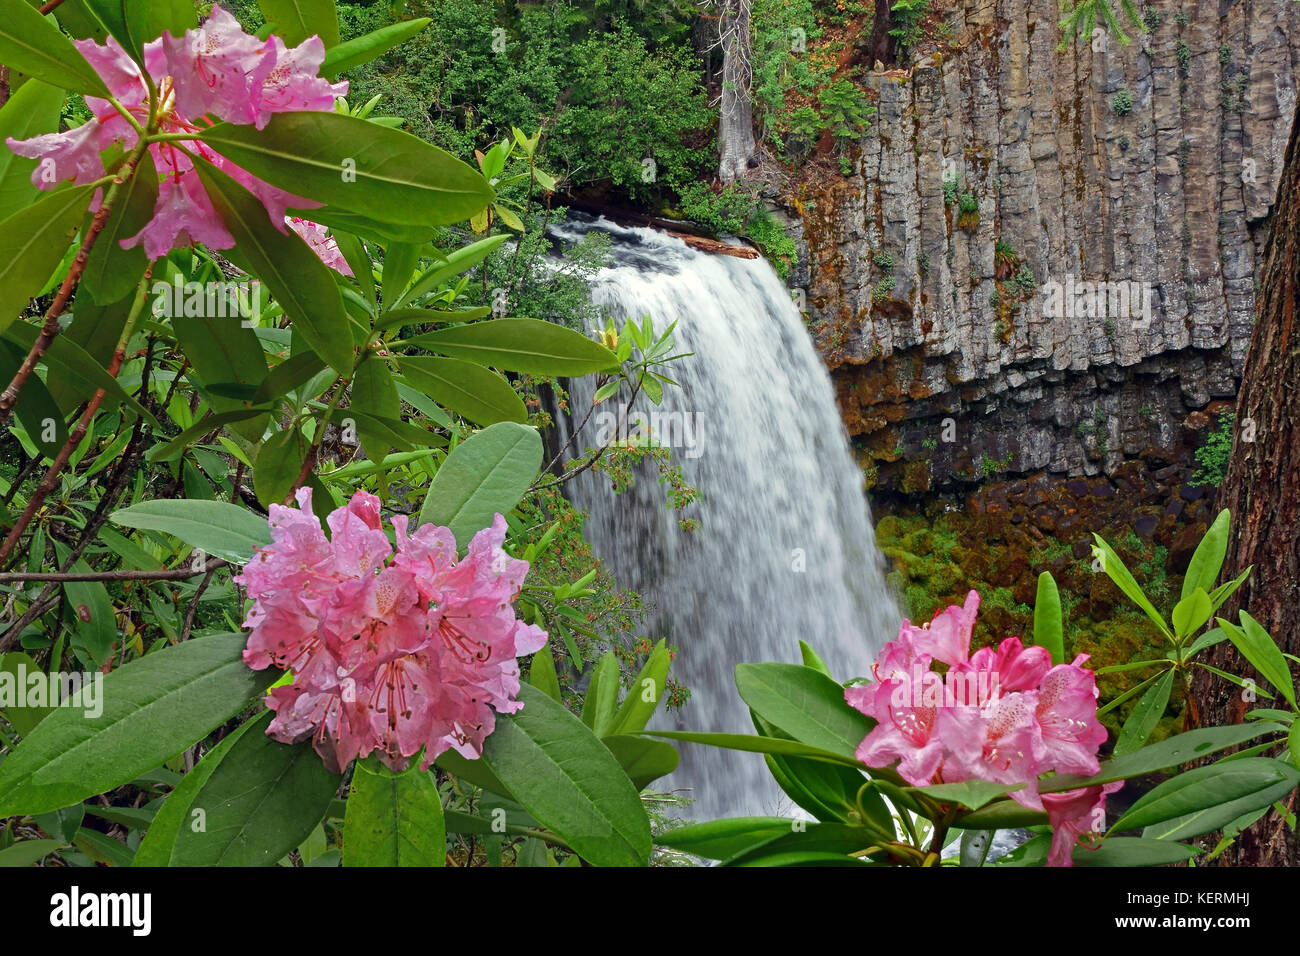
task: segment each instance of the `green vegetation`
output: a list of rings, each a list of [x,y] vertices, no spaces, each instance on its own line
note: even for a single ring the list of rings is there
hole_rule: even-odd
[[[1211,428],[1203,445],[1195,451],[1194,456],[1199,466],[1193,478],[1195,485],[1218,487],[1225,477],[1230,459],[1234,435],[1235,411],[1225,411],[1219,417],[1217,424]]]
[[[1116,116],[1123,117],[1128,115],[1132,110],[1135,102],[1132,93],[1126,88],[1120,88],[1113,97],[1111,105]]]

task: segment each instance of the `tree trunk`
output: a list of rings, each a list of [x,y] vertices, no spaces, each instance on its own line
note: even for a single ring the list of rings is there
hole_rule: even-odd
[[[1296,328],[1300,313],[1300,108],[1293,125],[1266,243],[1256,306],[1255,324],[1243,371],[1231,460],[1218,494],[1218,505],[1231,511],[1233,533],[1225,563],[1225,580],[1253,565],[1253,574],[1219,615],[1235,622],[1238,607],[1244,608],[1270,632],[1285,652],[1300,655],[1300,328]],[[1224,865],[1300,865],[1300,841],[1272,810],[1215,861]],[[1199,668],[1192,689],[1201,725],[1239,723],[1251,706],[1271,706],[1263,697],[1253,704],[1242,699],[1243,690]],[[1226,641],[1213,649],[1206,662],[1230,673],[1258,678],[1232,645]]]
[[[753,130],[753,115],[750,88],[752,82],[750,23],[750,0],[726,0],[719,23],[720,39],[724,55],[719,126],[719,181],[725,185],[744,177],[756,148]]]

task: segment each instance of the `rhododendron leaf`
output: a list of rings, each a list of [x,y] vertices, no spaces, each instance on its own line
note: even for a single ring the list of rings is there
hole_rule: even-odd
[[[397,419],[401,418],[401,404],[393,377],[385,360],[370,353],[358,365],[353,378],[350,405],[358,410],[376,416]],[[365,417],[357,420],[357,433],[367,457],[373,460],[381,460],[391,449],[391,438],[389,434],[371,428]]]
[[[53,459],[58,453],[67,439],[67,430],[63,413],[43,381],[37,376],[30,376],[19,395],[14,411],[30,439],[44,456]],[[9,382],[22,364],[27,354],[10,342],[0,339],[0,378]]]
[[[247,722],[228,749],[208,755],[218,757],[212,770],[188,802],[186,823],[177,829],[168,860],[170,866],[272,866],[307,837],[325,815],[342,778],[328,772],[309,743],[286,746],[265,734],[273,714],[268,711]],[[202,828],[193,825],[195,811],[202,809]]]
[[[1010,786],[986,781],[972,780],[956,783],[934,785],[910,789],[944,804],[957,804],[971,810],[978,810],[994,799],[1023,788],[1023,784]]]
[[[1046,812],[1028,809],[1013,800],[997,800],[969,813],[958,816],[954,825],[966,830],[978,830],[982,831],[1028,827],[1049,823]]]
[[[107,97],[109,92],[102,79],[62,32],[25,0],[0,0],[0,59],[10,70],[27,74],[52,85],[97,97]]]
[[[455,448],[441,465],[429,487],[420,514],[420,524],[430,523],[450,528],[460,546],[464,548],[477,531],[491,524],[495,514],[508,514],[524,494],[540,469],[543,451],[540,437],[536,428],[505,422],[492,425],[473,435]]]
[[[479,263],[498,248],[510,237],[506,234],[498,234],[448,252],[446,256],[424,270],[405,294],[392,305],[399,306],[405,300],[416,300],[423,295],[435,290],[450,279],[460,275]],[[484,315],[492,313],[490,309],[484,309]]]
[[[446,830],[441,799],[432,774],[414,768],[403,773],[394,773],[381,766],[372,771],[365,760],[357,764],[352,778],[345,819],[343,865],[351,867],[444,866],[446,859]]]
[[[57,131],[64,95],[63,91],[33,78],[14,91],[0,110],[0,143],[9,138],[22,140]],[[41,194],[31,182],[30,178],[37,165],[38,160],[21,157],[7,147],[0,149],[0,219],[6,218],[29,204]]]
[[[1059,592],[1055,581],[1050,572],[1044,571],[1039,575],[1034,610],[1034,643],[1045,648],[1049,651],[1053,665],[1060,665],[1066,663],[1064,648],[1062,613]]]
[[[577,332],[551,322],[526,318],[502,318],[447,328],[408,339],[407,344],[494,368],[543,376],[577,376],[617,368],[617,358],[607,348]]]
[[[1187,599],[1198,587],[1208,593],[1212,591],[1219,576],[1227,550],[1230,525],[1230,512],[1223,508],[1202,538],[1189,562],[1183,581],[1181,599]]]
[[[763,756],[770,773],[781,788],[796,804],[821,821],[848,821],[850,812],[856,812],[860,792],[862,806],[875,825],[892,834],[893,830],[890,811],[878,792],[869,786],[863,787],[867,780],[860,771],[837,764],[797,757],[767,753]],[[751,719],[759,733],[768,737],[784,737],[784,733],[751,711]]]
[[[798,741],[851,758],[858,746],[875,724],[872,720],[845,703],[843,687],[827,676],[809,667],[783,663],[768,662],[736,665],[735,682],[741,697],[760,716]]]
[[[143,275],[149,260],[142,244],[126,250],[120,247],[120,240],[133,236],[141,231],[153,217],[158,191],[158,178],[151,156],[146,152],[141,158],[137,172],[131,178],[110,214],[89,255],[79,288],[87,293],[93,301],[101,305],[110,305],[130,295]]]
[[[142,50],[144,42],[154,38],[146,35],[149,25],[149,10],[152,0],[84,0],[87,7],[106,28],[109,33],[134,60],[142,61]]]
[[[1163,715],[1169,701],[1175,669],[1169,668],[1138,700],[1121,729],[1112,754],[1119,756],[1135,751],[1145,743]]]
[[[243,708],[273,680],[278,671],[251,671],[243,661],[244,634],[201,636],[132,661],[104,677],[96,705],[103,704],[97,719],[87,719],[83,707],[59,707],[45,717],[0,766],[0,816],[43,813],[63,807],[122,785],[192,745]]]
[[[655,780],[667,775],[677,768],[680,758],[676,749],[665,743],[631,735],[612,735],[602,738],[602,742],[608,747],[638,791],[642,790]]]
[[[485,741],[482,759],[506,785],[519,803],[541,823],[561,837],[584,859],[597,866],[645,866],[652,848],[649,822],[637,791],[609,749],[575,717],[536,688],[523,684],[517,696],[525,705],[516,715],[498,717],[496,729]]]
[[[145,40],[157,38],[164,32],[169,32],[178,38],[182,36],[185,30],[197,28],[197,14],[192,0],[149,0],[147,26],[145,34]]]
[[[173,316],[170,321],[177,340],[199,381],[205,385],[204,392],[215,413],[251,409],[260,384],[268,374],[265,351],[255,332],[243,326],[234,315],[209,314],[196,316]],[[249,441],[259,441],[266,427],[268,416],[264,414],[247,420],[232,429]],[[213,312],[228,312],[224,303]]]
[[[286,395],[309,381],[325,367],[319,356],[311,352],[300,352],[278,365],[268,373],[262,381],[252,399],[254,403],[267,402]],[[315,396],[303,396],[309,398]]]
[[[54,852],[63,848],[67,845],[65,841],[50,839],[20,841],[0,851],[0,867],[30,867]]]
[[[309,214],[312,221],[328,226],[333,230],[344,230],[362,239],[382,246],[395,241],[418,243],[430,242],[435,238],[436,229],[433,225],[405,224],[379,221],[349,210],[329,205],[316,209],[312,209]]]
[[[607,733],[611,734],[628,734],[643,730],[655,711],[664,693],[671,657],[666,645],[666,640],[661,638],[653,649],[646,662],[631,684],[627,695],[614,717]]]
[[[1157,626],[1166,637],[1173,636],[1164,620],[1145,595],[1141,588],[1123,562],[1110,546],[1099,535],[1093,534],[1096,544],[1093,549],[1094,556],[1101,562],[1102,569],[1112,580]]]
[[[1267,720],[1246,724],[1201,728],[1183,733],[1149,745],[1137,751],[1102,762],[1099,773],[1087,778],[1074,774],[1065,774],[1040,780],[1040,792],[1056,792],[1126,779],[1151,773],[1203,758],[1211,754],[1264,735],[1285,730],[1280,726]]]
[[[255,547],[269,545],[271,539],[266,520],[243,507],[225,502],[183,499],[160,499],[144,501],[109,515],[111,521],[120,525],[169,533],[215,557],[238,563],[246,562],[251,558]]]
[[[619,668],[617,660],[612,651],[606,651],[596,667],[587,689],[582,710],[582,720],[599,738],[609,732],[612,725],[619,687]]]
[[[481,759],[469,760],[454,750],[446,750],[434,762],[444,770],[481,789],[507,797],[511,796],[510,791]]]
[[[53,708],[41,706],[16,706],[0,710],[18,735],[25,738],[32,730]],[[16,686],[22,686],[18,677],[20,670],[29,675],[44,671],[30,656],[20,651],[0,655],[0,673],[9,673]]]
[[[67,250],[89,204],[94,187],[86,185],[60,189],[11,215],[0,223],[0,331],[7,329],[27,306],[30,298],[38,294],[55,265]]]
[[[329,112],[301,111],[275,114],[263,129],[221,123],[206,131],[201,138],[215,150],[255,176],[285,190],[382,223],[422,228],[459,223],[485,207],[495,194],[481,173],[447,153],[405,132],[380,126],[359,118]]]
[[[402,356],[397,359],[405,381],[435,401],[476,424],[491,425],[500,422],[525,422],[527,415],[523,402],[508,382],[498,374],[475,364],[458,359],[423,356],[414,357]]]
[[[1297,705],[1295,686],[1287,661],[1274,639],[1258,622],[1245,611],[1239,613],[1241,628],[1219,618],[1218,622],[1235,646],[1262,677],[1282,694],[1294,709]]]
[[[549,697],[559,703],[563,702],[553,656],[549,646],[545,646],[533,654],[529,670],[529,682],[542,691]]]
[[[432,21],[428,18],[419,18],[390,25],[341,43],[330,48],[320,68],[321,75],[331,79],[346,71],[369,62],[419,33]]]
[[[799,645],[803,664],[826,675],[828,677],[832,677],[829,668],[821,658],[811,646],[802,640],[800,640]]]
[[[340,252],[344,257],[366,300],[373,307],[376,303],[376,297],[373,273],[374,265],[361,239],[350,233],[336,228],[331,233]]]
[[[1144,836],[1162,839],[1181,839],[1212,831],[1245,813],[1270,804],[1300,783],[1300,772],[1274,759],[1255,757],[1217,763],[1183,772],[1160,784],[1137,800],[1110,829],[1115,832],[1145,828]]]
[[[1110,837],[1095,847],[1080,845],[1074,848],[1071,859],[1074,865],[1082,867],[1157,866],[1188,861],[1201,852],[1196,848],[1166,841],[1129,837]],[[991,866],[1032,867],[1045,865],[1052,840],[1051,835],[1043,835],[1034,838],[1002,857],[990,863]]]
[[[1218,610],[1222,605],[1245,581],[1253,570],[1253,566],[1248,566],[1238,577],[1215,588],[1210,594],[1211,604],[1214,611]]]
[[[267,21],[276,24],[276,33],[291,47],[296,46],[311,36],[319,36],[327,49],[339,43],[339,26],[334,0],[258,0],[258,5]]]
[[[295,422],[289,428],[278,430],[264,440],[257,454],[253,476],[253,487],[260,503],[266,508],[272,503],[281,502],[290,494],[310,450],[311,445]]]
[[[174,438],[164,444],[153,446],[146,455],[148,462],[171,460],[196,440],[221,425],[245,420],[266,413],[257,409],[240,409],[235,411],[206,415],[192,426],[184,430]]]
[[[1203,626],[1213,613],[1209,595],[1202,589],[1198,587],[1176,604],[1171,614],[1171,618],[1175,633],[1180,638],[1192,635]]]
[[[386,245],[381,275],[385,303],[398,304],[409,283],[420,258],[421,244],[405,242],[396,242]]]
[[[657,844],[704,858],[717,860],[728,859],[790,833],[799,821],[786,818],[768,817],[737,817],[690,824],[664,832],[656,837]]]
[[[878,838],[866,829],[839,822],[806,823],[792,820],[785,832],[723,859],[721,866],[750,866],[795,865],[802,863],[840,863],[863,866],[862,861],[848,855],[874,845]]]
[[[286,236],[273,226],[262,203],[225,173],[200,158],[194,165],[214,206],[236,240],[236,248],[224,253],[239,266],[261,279],[292,322],[294,329],[329,366],[345,376],[352,374],[354,352],[349,324],[333,273],[298,234],[291,229]]]
[[[855,758],[809,745],[793,739],[767,737],[763,736],[725,733],[680,731],[659,731],[650,730],[641,732],[645,735],[747,752],[781,754],[820,760],[861,769],[862,764]]]

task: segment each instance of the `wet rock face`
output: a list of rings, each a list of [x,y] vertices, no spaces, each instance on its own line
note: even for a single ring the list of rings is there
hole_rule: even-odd
[[[938,55],[923,51],[908,75],[867,74],[868,94],[879,108],[851,176],[803,189],[786,201],[802,253],[791,280],[805,290],[809,323],[835,380],[846,424],[858,443],[867,472],[887,488],[918,493],[954,487],[1009,471],[1096,475],[1137,457],[1184,465],[1203,432],[1188,416],[1235,395],[1252,322],[1258,254],[1280,174],[1300,73],[1300,5],[1287,0],[1150,4],[1154,29],[1125,46],[1109,36],[1059,52],[1058,0],[943,0],[936,4],[955,31]]]

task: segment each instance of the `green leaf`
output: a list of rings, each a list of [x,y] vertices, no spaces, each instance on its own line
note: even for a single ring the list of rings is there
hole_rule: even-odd
[[[530,663],[529,676],[529,682],[558,703],[563,702],[551,648],[547,644],[535,652]]]
[[[995,801],[967,814],[959,815],[953,825],[967,831],[978,830],[982,831],[1020,828],[1048,824],[1048,818],[1045,812],[1028,809],[1011,799]]]
[[[475,364],[452,358],[401,356],[398,360],[403,376],[408,383],[439,404],[456,412],[475,424],[490,425],[500,422],[523,423],[528,418],[525,406],[510,384],[498,374]]]
[[[759,866],[804,865],[811,863],[839,863],[847,865],[865,865],[863,861],[850,857],[852,853],[865,849],[875,843],[878,838],[865,828],[837,822],[824,822],[808,824],[798,821],[781,834],[756,846],[745,849],[722,862],[722,866]]]
[[[424,228],[461,222],[485,207],[495,194],[485,179],[467,164],[403,131],[381,127],[366,120],[336,113],[307,111],[276,114],[260,132],[253,127],[220,123],[203,134],[203,141],[257,177],[292,192],[380,222]]]
[[[1190,561],[1183,581],[1181,598],[1185,600],[1198,588],[1208,593],[1212,591],[1219,576],[1226,553],[1229,539],[1230,515],[1228,509],[1222,509],[1198,545]]]
[[[65,602],[73,632],[73,646],[83,649],[97,667],[102,667],[111,661],[113,644],[119,639],[113,604],[104,583],[92,581],[69,581],[62,584]],[[87,573],[93,570],[85,561],[80,559],[70,564],[69,571]],[[61,567],[69,550],[56,542]]]
[[[45,384],[38,375],[31,375],[27,380],[13,410],[30,438],[45,458],[54,459],[67,441],[68,433],[63,413]],[[27,354],[8,340],[0,340],[0,381],[9,382],[24,362]]]
[[[719,860],[732,858],[746,851],[791,833],[798,822],[792,819],[772,817],[737,817],[692,824],[670,830],[655,837],[657,844],[707,859]]]
[[[1022,788],[1023,785],[1007,785],[977,780],[956,783],[934,785],[909,789],[924,794],[943,804],[958,804],[973,811],[979,809],[995,799]]]
[[[666,640],[661,638],[654,648],[630,686],[629,692],[614,717],[607,733],[612,734],[629,734],[643,730],[655,711],[664,694],[671,657],[666,645]]]
[[[1274,759],[1257,757],[1217,763],[1183,772],[1163,782],[1137,800],[1111,828],[1112,832],[1148,828],[1143,835],[1161,839],[1181,839],[1212,831],[1251,810],[1269,805],[1300,782],[1300,772]],[[1277,795],[1269,795],[1283,783],[1289,784]],[[1176,820],[1177,826],[1154,826]]]
[[[728,733],[677,731],[651,731],[641,732],[645,735],[745,752],[786,755],[826,761],[860,769],[863,765],[854,758],[822,749],[791,739]],[[876,770],[872,772],[879,775],[882,771]]]
[[[414,768],[402,773],[394,773],[381,766],[373,773],[366,762],[358,762],[353,774],[345,819],[344,866],[382,867],[412,866],[441,867],[446,861],[446,832],[441,798],[431,773]]]
[[[256,458],[253,479],[254,491],[263,507],[282,502],[290,494],[310,451],[311,445],[295,421],[290,428],[277,431],[263,441]]]
[[[828,667],[822,659],[811,646],[800,639],[799,644],[801,655],[801,659],[804,666],[809,667],[829,677],[833,677]]]
[[[199,763],[214,763],[198,786],[190,789],[183,784],[167,798],[145,841],[152,844],[148,861],[166,850],[166,866],[271,866],[305,840],[325,815],[341,779],[328,771],[310,744],[285,745],[265,734],[274,714],[268,710],[240,727],[227,747],[226,741]],[[162,819],[164,811],[173,816],[178,810],[183,823],[175,828]]]
[[[1198,587],[1187,596],[1181,599],[1173,609],[1171,617],[1175,633],[1179,637],[1186,637],[1193,634],[1208,621],[1213,612],[1210,597],[1204,590]]]
[[[64,92],[33,78],[15,90],[0,111],[0,143],[9,138],[22,140],[57,131]],[[6,218],[31,203],[41,194],[31,182],[31,176],[37,166],[37,160],[21,157],[6,147],[0,150],[0,219]]]
[[[251,558],[255,547],[269,545],[271,540],[267,521],[243,507],[223,502],[180,499],[160,499],[144,501],[109,515],[111,521],[122,526],[167,532],[210,555],[242,564]]]
[[[595,669],[586,693],[582,713],[582,720],[598,737],[602,737],[611,731],[619,687],[619,668],[617,660],[612,651],[606,651]]]
[[[1179,734],[1130,753],[1102,762],[1099,773],[1087,778],[1074,774],[1062,774],[1040,782],[1040,792],[1057,792],[1082,787],[1086,787],[1148,774],[1200,759],[1216,752],[1281,729],[1275,724],[1261,721],[1247,724],[1202,728]]]
[[[265,414],[261,409],[238,409],[233,411],[206,415],[197,422],[164,444],[154,446],[146,455],[146,459],[151,462],[170,460],[194,441],[221,425],[244,420]]]
[[[110,94],[104,83],[66,35],[24,0],[0,0],[0,60],[13,71],[27,74],[54,86],[97,97],[106,97]]]
[[[538,473],[542,457],[542,443],[535,428],[511,423],[497,423],[473,435],[454,449],[440,467],[429,487],[420,514],[420,522],[449,527],[463,548],[477,531],[489,526],[496,514],[508,514],[518,502]]]
[[[126,783],[188,747],[234,715],[269,685],[276,675],[272,671],[254,672],[243,661],[244,634],[199,637],[142,657],[105,676],[95,705],[103,708],[98,719],[86,720],[84,707],[59,707],[40,722],[0,767],[0,816],[41,813],[67,806]]]
[[[357,367],[352,383],[351,407],[372,415],[401,420],[401,405],[394,379],[384,359],[371,354],[365,357]],[[377,434],[362,421],[357,422],[358,435],[367,458],[377,461],[386,456],[391,449],[387,436]]]
[[[93,186],[82,186],[60,189],[21,209],[0,223],[0,331],[7,329],[28,305],[30,299],[38,294],[68,247],[81,222],[90,200]]]
[[[123,868],[132,866],[134,853],[121,842],[95,830],[82,827],[73,841],[74,846],[96,863]]]
[[[515,715],[499,717],[495,731],[487,738],[481,758],[509,789],[519,803],[543,825],[564,839],[583,859],[597,866],[645,866],[652,848],[649,822],[636,790],[609,749],[575,717],[536,688],[524,684],[518,694],[525,707]]]
[[[222,171],[200,158],[195,167],[214,206],[236,240],[236,249],[227,251],[228,257],[263,281],[291,321],[295,329],[324,362],[344,376],[351,375],[355,356],[349,322],[332,272],[297,234],[289,229],[286,234],[272,224],[262,203]]]
[[[1240,611],[1241,629],[1219,618],[1218,622],[1236,647],[1261,676],[1277,689],[1295,710],[1297,703],[1294,683],[1286,660],[1274,639],[1258,622],[1245,611]]]
[[[1059,592],[1055,581],[1050,572],[1044,571],[1039,575],[1034,612],[1034,643],[1047,649],[1050,653],[1052,664],[1057,665],[1065,663],[1062,615]]]
[[[71,843],[79,830],[86,811],[86,805],[79,803],[49,813],[37,815],[34,822],[49,836],[62,841],[65,845]]]
[[[369,62],[419,33],[432,21],[428,18],[420,18],[390,25],[330,47],[320,68],[320,74],[332,80],[340,74]]]
[[[1144,744],[1156,727],[1168,704],[1175,670],[1171,667],[1140,698],[1122,727],[1112,753],[1118,756],[1134,752]]]
[[[154,37],[145,35],[148,28],[150,0],[85,0],[86,5],[130,56],[139,63],[143,57],[142,49],[144,42]]]
[[[258,4],[267,22],[276,24],[276,32],[288,46],[295,47],[311,36],[319,36],[327,50],[339,43],[339,26],[334,0],[258,0]]]
[[[1099,535],[1093,534],[1096,543],[1093,549],[1094,555],[1101,560],[1103,570],[1112,580],[1157,626],[1166,637],[1173,636],[1164,620],[1146,596],[1123,562],[1110,546]]]
[[[402,301],[415,301],[424,295],[437,289],[448,280],[465,272],[482,261],[499,247],[510,237],[506,234],[500,234],[482,239],[450,252],[443,258],[426,269],[395,305],[400,305]],[[484,308],[483,315],[491,314],[490,308]],[[448,321],[444,319],[430,319],[425,321]]]
[[[182,37],[185,31],[197,27],[197,16],[194,3],[190,0],[148,0],[148,19],[144,39],[150,40],[161,36],[163,32],[169,32],[178,38]]]
[[[1104,840],[1098,848],[1090,849],[1085,846],[1076,846],[1072,855],[1074,865],[1082,867],[1134,867],[1159,866],[1185,862],[1192,859],[1201,851],[1197,848],[1162,840],[1126,837],[1112,837]]]
[[[469,760],[454,750],[447,750],[436,759],[435,763],[443,769],[466,782],[487,791],[507,797],[512,797],[509,789],[491,770],[481,759]]]
[[[603,742],[613,754],[638,791],[642,790],[655,780],[672,772],[678,765],[680,758],[678,752],[671,745],[637,736],[616,734],[602,738]]]
[[[843,686],[812,668],[784,663],[767,662],[736,665],[735,674],[736,685],[741,697],[762,718],[803,743],[851,758],[874,723],[845,702]]]
[[[502,318],[442,329],[407,340],[407,344],[496,368],[542,376],[578,376],[618,367],[617,358],[607,348],[575,331],[550,322],[524,318]]]
[[[43,669],[28,655],[19,650],[0,656],[0,675],[10,675],[8,679],[16,691],[26,687],[26,680],[31,675],[44,673]],[[2,713],[19,736],[25,738],[53,708],[48,706],[11,706],[3,709]],[[0,676],[0,681],[6,680]]]
[[[66,846],[65,842],[57,840],[29,840],[18,842],[0,852],[0,867],[30,867],[52,853]]]

